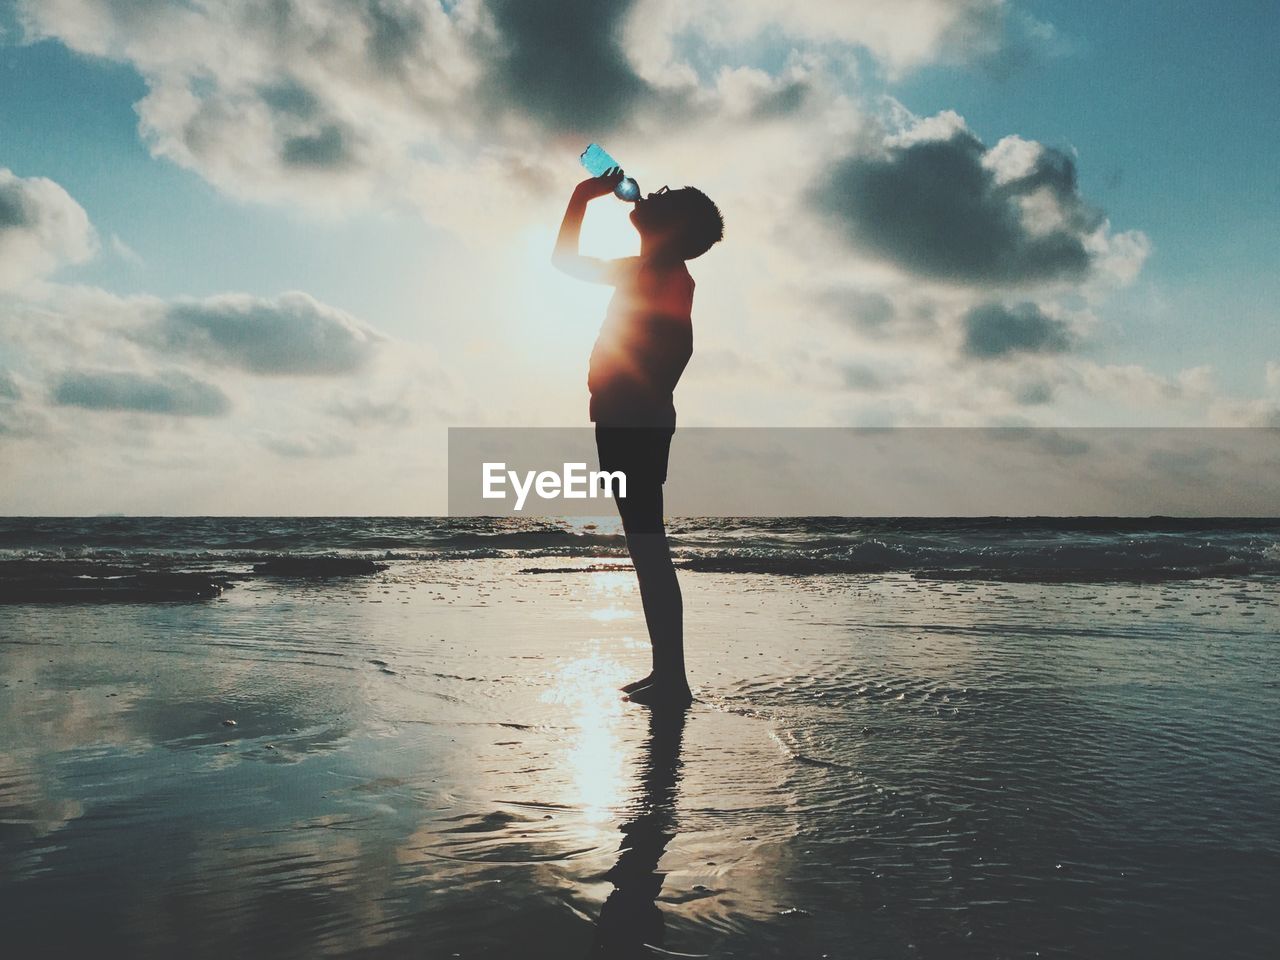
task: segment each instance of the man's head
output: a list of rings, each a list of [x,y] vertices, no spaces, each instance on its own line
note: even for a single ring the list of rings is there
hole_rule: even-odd
[[[632,221],[643,237],[654,239],[667,251],[683,260],[693,259],[703,254],[715,243],[723,238],[723,218],[717,206],[700,190],[688,186],[675,190],[664,187],[637,202],[630,216]]]

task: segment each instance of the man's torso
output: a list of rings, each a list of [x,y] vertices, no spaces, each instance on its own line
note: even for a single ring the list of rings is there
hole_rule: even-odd
[[[694,283],[683,263],[658,267],[636,259],[626,263],[591,355],[588,384],[591,394],[591,419],[599,423],[656,426],[675,425],[673,391],[692,354],[692,332],[691,313]]]

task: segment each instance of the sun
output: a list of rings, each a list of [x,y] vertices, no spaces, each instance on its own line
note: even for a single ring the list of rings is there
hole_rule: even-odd
[[[582,226],[580,249],[582,255],[611,259],[638,255],[640,247],[639,235],[628,217],[633,208],[631,204],[620,201],[612,197],[606,197],[589,204]]]
[[[532,225],[520,233],[518,243],[511,252],[513,272],[504,288],[508,301],[502,308],[508,316],[521,318],[520,324],[526,336],[522,347],[531,359],[555,365],[571,362],[575,371],[584,361],[613,291],[606,286],[583,282],[560,273],[550,263],[558,227],[557,223]],[[583,225],[580,247],[582,255],[608,260],[639,254],[639,237],[628,218],[632,206],[608,196],[589,205]],[[538,336],[527,336],[535,328]]]

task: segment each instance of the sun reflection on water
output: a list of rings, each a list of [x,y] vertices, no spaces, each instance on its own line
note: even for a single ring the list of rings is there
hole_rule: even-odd
[[[623,756],[620,748],[617,728],[625,707],[616,688],[625,681],[626,673],[619,662],[597,653],[568,662],[559,669],[554,686],[543,695],[543,701],[567,706],[575,729],[569,739],[565,761],[571,776],[571,795],[564,800],[581,811],[588,822],[597,823],[610,819],[625,797]]]
[[[628,595],[638,590],[634,571],[629,565],[615,570],[596,570],[591,575],[588,589],[593,594],[596,602],[605,603]]]
[[[556,672],[553,685],[542,696],[543,702],[563,706],[574,729],[566,746],[565,769],[570,773],[569,784],[572,793],[563,801],[578,808],[588,823],[600,823],[612,819],[626,798],[626,766],[618,730],[628,707],[621,698],[618,688],[630,678],[624,665],[603,651],[608,647],[633,642],[631,637],[610,640],[592,639],[586,655],[563,663]],[[591,574],[586,591],[599,606],[590,615],[597,620],[606,621],[629,615],[614,603],[636,589],[634,575],[630,570],[623,572],[602,571]]]

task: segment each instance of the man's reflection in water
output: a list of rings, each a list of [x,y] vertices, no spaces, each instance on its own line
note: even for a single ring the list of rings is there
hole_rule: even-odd
[[[629,958],[653,956],[644,945],[662,946],[664,938],[664,919],[655,902],[666,875],[657,871],[659,860],[675,833],[675,805],[681,764],[680,755],[687,709],[651,709],[648,739],[638,755],[639,791],[634,803],[634,815],[622,825],[621,856],[606,876],[616,887],[602,906],[591,957]]]

